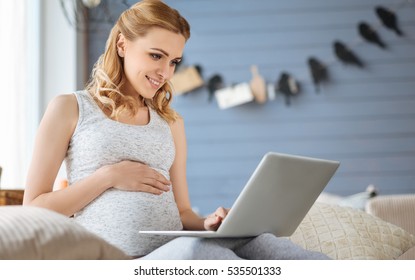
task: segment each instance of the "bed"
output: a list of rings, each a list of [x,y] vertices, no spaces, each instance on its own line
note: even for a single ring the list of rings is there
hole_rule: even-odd
[[[312,250],[323,252],[332,258],[341,260],[350,259],[372,259],[376,260],[391,259],[411,259],[415,254],[415,236],[400,227],[358,209],[316,202],[306,216],[293,235],[287,238],[303,247]],[[57,213],[41,208],[25,206],[0,206],[0,259],[7,260],[22,259],[75,260],[92,259],[127,260],[131,258],[120,250],[97,236],[87,231],[71,219]]]

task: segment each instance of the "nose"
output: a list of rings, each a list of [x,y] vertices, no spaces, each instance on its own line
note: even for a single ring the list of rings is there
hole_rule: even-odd
[[[162,63],[159,68],[157,74],[164,80],[168,80],[172,75],[174,68],[170,66],[170,63]]]

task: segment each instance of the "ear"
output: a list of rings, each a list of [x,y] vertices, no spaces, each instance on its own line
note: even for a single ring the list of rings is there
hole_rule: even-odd
[[[124,35],[120,33],[118,36],[116,45],[117,47],[117,52],[120,57],[124,57],[125,53],[125,46],[126,44]]]

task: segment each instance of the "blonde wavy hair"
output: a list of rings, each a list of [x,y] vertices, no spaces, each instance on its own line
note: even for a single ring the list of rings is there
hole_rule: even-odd
[[[123,69],[123,60],[118,55],[116,46],[119,35],[122,33],[128,40],[133,41],[138,38],[145,36],[152,27],[160,27],[184,36],[187,42],[190,36],[190,27],[186,19],[181,16],[179,12],[159,0],[144,0],[135,4],[121,14],[111,31],[106,44],[105,51],[98,59],[93,68],[90,80],[85,88],[93,97],[100,107],[108,113],[109,117],[116,120],[121,112],[127,111],[132,115],[136,115],[138,108],[137,100],[130,96],[124,95],[120,89],[126,81]],[[144,101],[148,106],[152,108],[164,119],[169,122],[177,120],[178,115],[170,106],[173,97],[171,85],[167,81],[158,91],[152,99],[145,99]]]

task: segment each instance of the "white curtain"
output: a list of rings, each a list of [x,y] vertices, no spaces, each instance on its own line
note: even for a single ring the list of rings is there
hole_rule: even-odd
[[[33,141],[33,129],[37,124],[38,97],[37,82],[38,76],[37,72],[31,72],[37,59],[36,46],[33,41],[39,34],[33,34],[33,14],[28,6],[30,2],[39,2],[31,0],[0,0],[0,53],[2,62],[0,68],[0,134],[0,165],[3,169],[0,188],[23,188],[28,164],[29,154]]]

